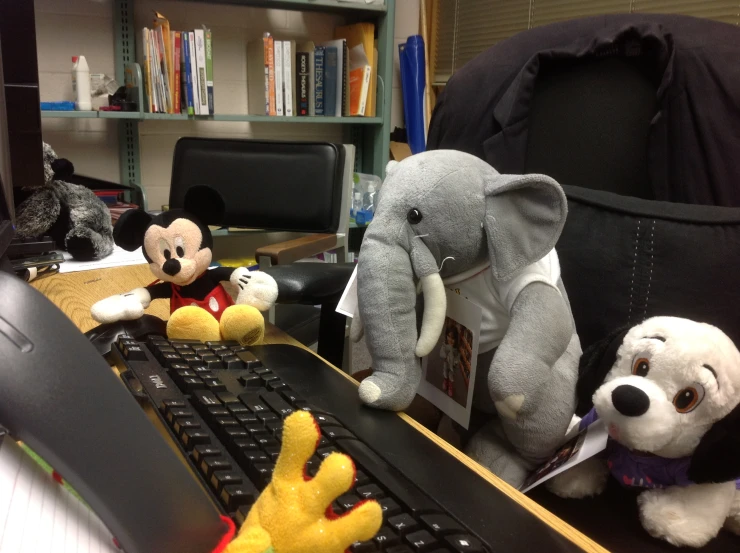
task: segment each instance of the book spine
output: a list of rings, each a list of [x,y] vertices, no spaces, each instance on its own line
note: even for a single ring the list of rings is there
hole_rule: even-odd
[[[188,115],[194,115],[194,100],[193,95],[192,72],[192,63],[190,47],[190,40],[189,33],[183,32],[185,64],[185,78],[186,88],[185,92],[186,96],[187,111]]]
[[[146,96],[146,111],[152,113],[154,109],[152,97],[151,78],[151,73],[149,37],[149,30],[145,27],[142,32],[142,48],[141,52],[143,61],[142,68],[144,83],[144,89]]]
[[[159,26],[157,29],[158,44],[160,56],[161,72],[161,79],[163,91],[163,107],[165,113],[171,113],[171,99],[169,85],[169,75],[164,35],[163,27]]]
[[[215,113],[214,94],[213,65],[212,36],[211,30],[204,27],[206,55],[206,75],[208,99],[208,106],[209,114],[213,115]]]
[[[337,68],[338,60],[336,47],[326,47],[325,52],[324,59],[324,115],[329,116],[342,115],[336,113],[336,98],[337,76]]]
[[[194,115],[200,115],[200,104],[199,91],[197,79],[197,71],[196,52],[195,35],[193,31],[188,31],[189,40],[190,62],[193,103]]]
[[[187,74],[186,67],[185,48],[187,40],[187,32],[180,32],[181,37],[180,62],[180,83],[181,113],[187,114]]]
[[[284,72],[283,65],[283,41],[274,40],[275,84],[276,116],[284,116],[283,79]]]
[[[284,75],[283,79],[284,87],[285,115],[288,116],[293,116],[293,101],[292,54],[291,41],[283,41],[283,67]]]
[[[274,38],[265,32],[264,39],[265,65],[266,87],[266,115],[276,116],[275,85],[274,54]]]
[[[309,70],[308,66],[309,60],[309,54],[306,52],[298,52],[297,56],[298,76],[298,92],[299,96],[298,113],[299,116],[305,116],[309,115],[309,89],[310,85],[309,80]]]
[[[316,116],[324,115],[324,68],[325,48],[320,46],[315,48],[315,112]]]
[[[338,69],[341,73],[342,85],[342,110],[340,115],[345,116],[349,116],[350,112],[349,97],[350,93],[349,86],[349,49],[346,40],[344,41],[343,56],[343,67]]]
[[[204,115],[209,115],[206,70],[205,38],[203,29],[194,29],[196,49],[197,78],[195,83],[198,88],[199,108],[199,114]]]
[[[174,71],[174,92],[173,109],[174,113],[180,113],[181,99],[181,85],[180,87],[181,79],[180,73],[181,71],[181,33],[178,31],[174,31],[174,46],[173,53],[174,61],[173,59]]]
[[[368,96],[371,79],[372,68],[370,65],[366,65],[364,69],[364,76],[362,84],[362,90],[360,96],[360,104],[358,112],[358,115],[365,116]]]
[[[157,113],[162,112],[162,93],[161,70],[161,66],[159,44],[156,31],[152,30],[150,35],[152,50],[153,84],[155,103],[155,109]]]

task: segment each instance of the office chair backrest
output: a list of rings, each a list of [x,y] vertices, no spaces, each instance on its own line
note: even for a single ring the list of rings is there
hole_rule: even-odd
[[[226,205],[225,218],[220,221],[207,221],[212,224],[297,232],[320,233],[335,233],[340,225],[345,150],[342,146],[324,142],[284,142],[259,140],[219,139],[187,137],[179,140],[175,146],[169,204],[171,208],[182,207],[187,189],[197,185],[208,185],[220,193]]]
[[[546,173],[564,184],[609,191],[622,195],[654,199],[648,173],[648,136],[650,124],[657,110],[656,87],[639,65],[639,58],[610,58],[589,59],[559,59],[543,62],[537,77],[531,107],[525,173]]]

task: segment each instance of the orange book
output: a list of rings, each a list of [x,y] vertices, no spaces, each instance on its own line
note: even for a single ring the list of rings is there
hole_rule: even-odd
[[[374,54],[375,44],[374,33],[375,35],[375,23],[365,22],[358,23],[336,27],[334,37],[338,39],[345,39],[350,50],[358,45],[362,45],[367,60],[371,67],[370,85],[368,89],[365,115],[370,117],[375,116],[376,93],[377,83],[377,58]]]
[[[266,109],[267,115],[277,116],[276,105],[275,72],[274,53],[274,39],[267,32],[263,37],[264,45],[265,67],[266,86],[265,90],[266,94]]]
[[[368,93],[371,76],[371,65],[364,65],[353,69],[349,71],[350,94],[350,116],[364,116],[366,111]]]

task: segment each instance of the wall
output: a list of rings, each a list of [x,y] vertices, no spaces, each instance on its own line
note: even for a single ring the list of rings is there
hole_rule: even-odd
[[[246,43],[268,30],[279,38],[300,40],[308,38],[318,41],[330,39],[335,26],[342,23],[342,18],[334,15],[164,0],[136,0],[135,5],[135,28],[151,27],[152,10],[156,9],[168,17],[173,29],[189,29],[205,24],[212,29],[214,38],[214,81],[216,110],[220,113],[246,113]],[[114,75],[113,0],[35,0],[41,101],[73,100],[71,81],[72,55],[84,54],[92,71]],[[139,124],[142,184],[146,187],[150,208],[157,208],[168,201],[172,153],[177,139],[182,136],[239,137],[310,140],[315,139],[343,141],[343,127],[333,125],[285,124],[260,124],[240,122],[172,121],[146,121]],[[62,156],[72,160],[78,173],[115,181],[119,181],[118,140],[118,122],[92,119],[43,119],[43,137]],[[393,126],[402,126],[402,111],[398,62],[398,44],[418,28],[419,0],[398,0],[394,50],[396,66],[393,82]]]

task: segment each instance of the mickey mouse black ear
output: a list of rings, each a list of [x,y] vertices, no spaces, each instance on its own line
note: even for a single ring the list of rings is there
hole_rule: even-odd
[[[206,225],[217,225],[222,223],[225,212],[225,203],[220,193],[214,189],[206,185],[197,185],[188,189],[184,199],[183,208],[189,213],[197,217],[200,222]]]
[[[115,244],[127,251],[134,251],[138,248],[143,245],[144,237],[145,233],[151,222],[152,216],[143,210],[139,209],[131,209],[124,212],[115,224],[113,231],[113,236]]]
[[[616,361],[616,354],[631,326],[627,325],[617,329],[601,340],[591,345],[583,352],[579,364],[579,375],[577,385],[577,396],[578,402],[576,414],[582,417],[590,411],[593,406],[592,396],[601,385]]]
[[[688,478],[695,483],[716,483],[727,482],[740,479],[740,404],[727,416],[714,424],[710,430],[703,436],[692,456],[688,471]]]

